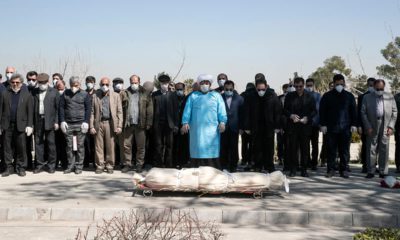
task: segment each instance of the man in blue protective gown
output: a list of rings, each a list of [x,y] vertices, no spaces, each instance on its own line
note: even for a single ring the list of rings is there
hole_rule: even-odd
[[[181,133],[185,134],[189,132],[190,140],[190,154],[191,162],[193,167],[206,166],[210,166],[221,169],[219,160],[220,148],[220,135],[225,129],[225,125],[227,121],[227,115],[224,102],[222,96],[217,91],[210,91],[213,76],[204,74],[198,77],[197,81],[200,86],[200,91],[193,92],[188,98],[183,112]]]

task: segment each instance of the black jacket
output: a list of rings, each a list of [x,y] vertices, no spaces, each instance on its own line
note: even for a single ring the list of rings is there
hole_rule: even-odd
[[[166,94],[166,98],[167,104],[166,102],[167,109],[165,109],[165,111],[167,115],[168,126],[172,129],[176,127],[177,129],[179,126],[179,119],[178,102],[177,95],[173,92],[168,91]],[[154,108],[153,119],[153,126],[158,126],[160,122],[160,117],[161,109],[159,108],[163,107],[161,103],[161,98],[163,94],[162,93],[160,89],[152,94]]]
[[[54,128],[54,124],[59,123],[58,116],[58,111],[60,96],[59,92],[55,89],[50,87],[48,87],[46,91],[47,91],[45,97],[43,101],[44,109],[44,130],[53,130]],[[39,94],[42,92],[38,89],[40,88],[35,88],[32,92],[33,99],[34,103],[34,122],[35,128],[42,127],[39,124],[40,117],[39,112],[40,99]]]
[[[250,130],[252,134],[264,128],[266,129],[266,131],[273,134],[274,129],[280,129],[281,125],[280,121],[282,116],[282,106],[276,94],[272,91],[267,91],[263,97],[259,97],[257,92],[250,94],[245,98],[244,103],[244,130]],[[262,118],[264,121],[261,126],[259,120]],[[264,116],[260,116],[260,114],[264,114]],[[263,111],[259,112],[261,108]]]
[[[285,130],[290,133],[296,128],[302,128],[306,133],[311,133],[312,127],[312,121],[315,115],[317,114],[315,101],[312,95],[304,90],[303,96],[299,97],[297,92],[292,92],[288,93],[285,97],[284,104],[284,117],[285,115],[287,125]],[[301,122],[295,123],[289,118],[293,114],[299,115],[300,119],[304,117],[308,118],[307,124],[299,123]]]
[[[364,129],[361,117],[361,113],[362,103],[363,99],[366,94],[370,93],[371,92],[367,91],[366,92],[358,96],[357,103],[357,119],[358,125],[356,126],[361,127],[363,128],[364,131]]]
[[[17,108],[16,119],[17,130],[20,132],[25,132],[26,127],[33,127],[33,103],[31,94],[28,91],[21,89],[20,92],[19,100]],[[12,94],[16,94],[9,88],[1,94],[0,98],[0,117],[1,129],[8,129],[10,125],[11,103],[11,98]]]
[[[230,130],[236,133],[238,133],[240,129],[243,129],[242,117],[240,116],[242,112],[243,108],[243,99],[240,95],[235,92],[232,97],[230,108],[228,107],[227,102],[227,98],[224,92],[222,95],[223,99],[225,103],[226,110],[228,119],[227,126]]]
[[[344,90],[340,93],[333,89],[322,96],[320,104],[320,112],[319,110],[320,118],[320,126],[327,126],[327,131],[336,133],[344,131],[350,131],[350,126],[358,126],[357,117],[357,110],[354,96],[349,92]]]

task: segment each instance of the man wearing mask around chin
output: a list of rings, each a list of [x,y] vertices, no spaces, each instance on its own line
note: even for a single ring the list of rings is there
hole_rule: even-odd
[[[148,130],[152,127],[153,121],[153,105],[151,96],[140,84],[140,77],[136,75],[132,75],[130,78],[130,87],[125,90],[122,98],[122,102],[124,118],[123,128],[124,142],[124,152],[123,167],[120,172],[125,173],[130,171],[133,163],[132,158],[132,150],[133,140],[136,142],[136,172],[141,173],[143,168],[145,154],[146,134],[146,130]]]
[[[227,121],[227,116],[224,102],[222,96],[216,91],[210,91],[213,77],[207,74],[202,74],[196,79],[200,87],[200,91],[192,92],[188,98],[183,112],[181,133],[185,134],[189,133],[190,141],[190,155],[192,167],[209,166],[219,169],[221,169],[221,165],[219,160],[220,152],[220,134],[224,132]]]
[[[91,100],[86,91],[80,89],[80,81],[78,76],[72,76],[69,81],[70,83],[70,89],[65,90],[64,94],[60,97],[59,114],[59,119],[61,123],[60,127],[63,133],[65,134],[67,143],[67,150],[68,166],[66,170],[64,170],[64,174],[68,174],[74,171],[76,175],[82,173],[84,157],[84,140],[89,128],[89,123],[91,112]]]
[[[337,74],[333,77],[334,89],[324,94],[321,99],[320,106],[320,129],[323,134],[326,134],[327,142],[327,172],[326,177],[330,178],[335,175],[335,169],[337,150],[339,153],[340,162],[339,167],[340,176],[344,178],[349,178],[348,166],[350,155],[350,149],[351,133],[357,132],[357,110],[354,96],[349,92],[345,90],[345,80],[344,76],[340,74]]]
[[[228,76],[224,73],[220,73],[217,77],[218,86],[219,87],[214,90],[215,91],[216,91],[222,94],[224,91],[224,84],[227,80],[228,82]]]
[[[41,173],[47,166],[47,171],[52,174],[55,172],[57,162],[55,137],[55,133],[59,128],[58,113],[59,101],[60,95],[56,89],[49,87],[49,75],[45,73],[42,73],[37,76],[37,87],[32,92],[34,107],[34,126],[35,148],[35,154],[36,166],[33,174]],[[45,159],[45,149],[47,149],[47,162]]]
[[[224,85],[224,93],[221,95],[224,101],[228,119],[225,131],[221,135],[221,162],[222,168],[227,170],[230,172],[236,172],[239,159],[238,149],[239,131],[241,132],[243,128],[242,121],[242,116],[240,116],[242,112],[243,102],[243,98],[235,91],[234,87],[235,85],[233,81],[227,80]]]
[[[275,170],[273,159],[274,153],[274,134],[280,131],[281,127],[282,109],[282,105],[274,91],[268,90],[266,80],[262,78],[255,81],[257,93],[254,94],[246,99],[244,105],[244,129],[247,134],[251,134],[253,143],[253,151],[252,155],[254,160],[254,167],[256,171],[260,171],[264,170],[270,172],[276,171]]]
[[[374,80],[374,91],[366,95],[365,96],[362,103],[361,114],[362,121],[366,131],[366,152],[367,174],[366,178],[373,178],[374,176],[376,162],[378,161],[380,177],[383,178],[388,174],[388,163],[389,145],[390,137],[394,132],[397,116],[397,108],[396,103],[392,94],[384,91],[385,87],[385,81],[381,79]]]
[[[178,102],[177,95],[170,91],[169,90],[169,85],[171,81],[170,77],[167,75],[162,75],[157,78],[160,84],[160,89],[152,94],[154,108],[153,127],[153,145],[154,149],[153,162],[158,167],[166,167],[170,168],[175,167],[172,154],[173,150],[173,137],[174,133],[178,133],[179,121]]]
[[[85,151],[84,166],[85,168],[89,167],[91,163],[95,166],[95,137],[92,133],[91,135],[88,131],[86,134],[84,145]],[[90,97],[91,101],[93,101],[93,98],[96,92],[95,85],[96,81],[95,77],[91,76],[87,76],[85,80],[86,87],[86,91]]]
[[[6,165],[6,169],[2,174],[3,177],[8,176],[14,172],[14,167],[17,174],[22,177],[26,176],[25,170],[27,166],[26,145],[26,136],[32,135],[33,129],[33,103],[31,94],[27,91],[21,90],[24,77],[19,74],[13,74],[9,81],[10,87],[0,95],[0,121],[1,131],[3,132],[4,146],[4,161]],[[14,151],[16,156],[15,159],[13,156]],[[14,163],[12,162],[14,158]]]
[[[118,135],[122,133],[123,117],[122,107],[120,95],[112,90],[110,78],[105,77],[100,80],[100,89],[93,95],[92,102],[92,108],[90,120],[90,134],[95,136],[96,169],[95,174],[101,174],[105,170],[112,175],[115,164],[115,154],[114,149],[115,145],[114,140],[115,135]]]
[[[362,118],[361,111],[363,99],[366,95],[373,92],[374,90],[374,84],[375,78],[368,78],[367,81],[367,87],[368,87],[367,91],[362,94],[358,96],[357,105],[358,128],[358,133],[360,134],[361,138],[362,145],[361,148],[361,155],[360,155],[362,166],[362,173],[367,173],[367,166],[366,162],[367,154],[370,154],[366,152],[366,130],[362,122]]]

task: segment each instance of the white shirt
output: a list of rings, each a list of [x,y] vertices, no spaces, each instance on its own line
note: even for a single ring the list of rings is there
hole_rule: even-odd
[[[47,90],[45,91],[43,91],[39,93],[39,115],[43,115],[44,113],[44,102],[43,104],[44,100],[45,96],[46,96]]]
[[[230,97],[226,97],[227,105],[230,110],[230,108],[232,100],[232,96]]]

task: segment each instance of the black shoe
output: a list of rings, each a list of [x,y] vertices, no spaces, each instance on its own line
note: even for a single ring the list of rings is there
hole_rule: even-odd
[[[10,171],[7,170],[3,172],[1,176],[3,177],[7,177],[10,176]]]
[[[82,174],[82,170],[80,169],[75,169],[75,174]]]
[[[349,178],[349,172],[347,171],[342,171],[340,174],[341,177],[345,178]]]
[[[379,178],[385,178],[387,175],[388,174],[379,174]]]
[[[328,171],[326,175],[324,176],[327,178],[332,178],[335,174],[335,172],[333,171]]]
[[[289,177],[295,177],[296,175],[296,171],[292,170],[291,172],[290,170]]]
[[[400,173],[400,168],[399,168],[394,172],[396,173]]]
[[[301,176],[304,177],[309,177],[309,175],[306,170],[302,170],[301,172]]]
[[[55,169],[48,169],[47,173],[48,172],[50,174],[54,174],[55,173]]]
[[[361,173],[367,173],[367,171],[368,173],[367,168],[363,167]]]
[[[130,166],[124,166],[121,170],[122,173],[126,173],[130,171]]]
[[[37,168],[33,170],[33,174],[38,174],[44,171],[42,170],[44,169],[38,168]]]
[[[18,172],[18,176],[23,177],[27,176],[26,175],[26,174],[25,170],[19,170]]]
[[[96,174],[100,174],[103,173],[104,170],[100,168],[97,168],[95,171]]]
[[[317,170],[317,166],[312,166],[311,169],[312,171],[316,171]]]
[[[107,169],[107,173],[109,174],[113,174],[113,169]]]
[[[374,178],[374,174],[372,173],[368,173],[365,177],[365,178],[370,179],[370,178]]]
[[[66,171],[65,169],[63,173],[65,174],[69,174],[73,172],[73,170],[69,168],[66,169]]]

